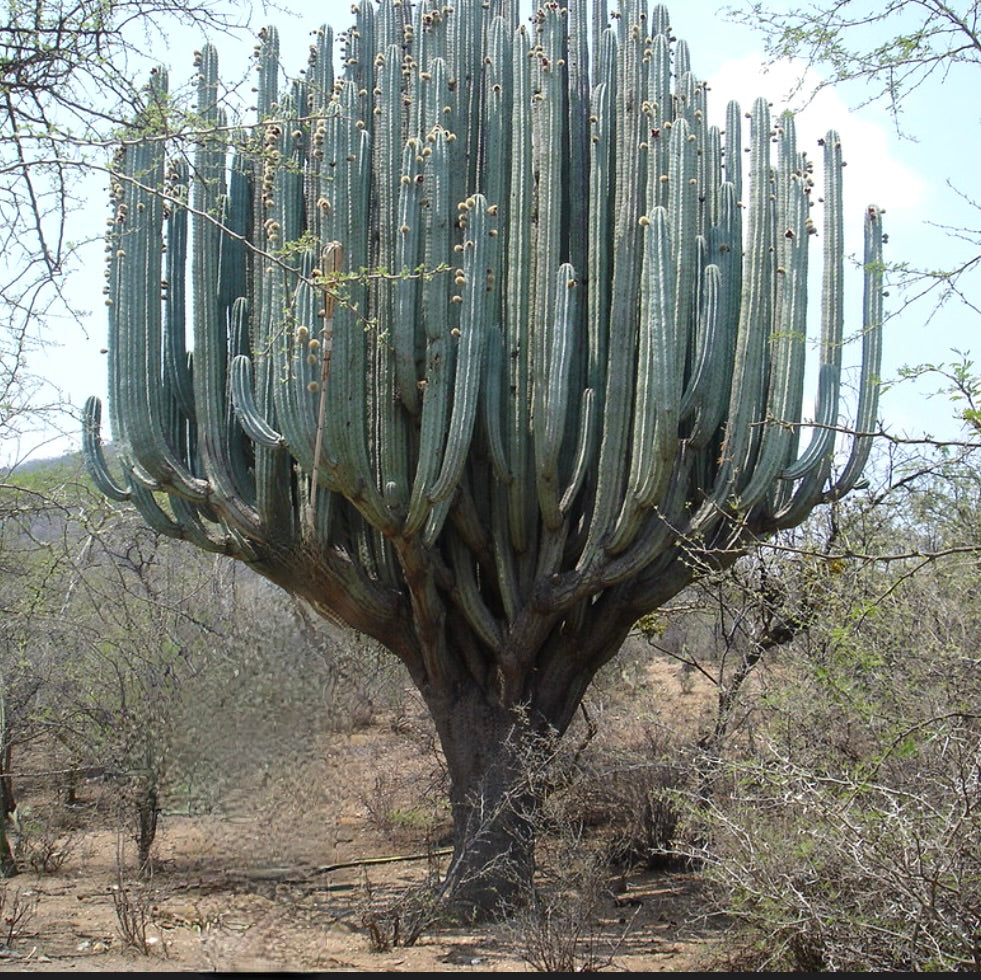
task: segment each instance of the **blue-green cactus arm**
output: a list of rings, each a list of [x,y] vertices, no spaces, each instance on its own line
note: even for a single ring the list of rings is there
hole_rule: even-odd
[[[101,437],[101,416],[102,412],[101,399],[91,395],[85,402],[83,414],[83,457],[88,473],[98,489],[108,498],[119,502],[128,501],[131,495],[130,485],[122,486],[116,482],[109,470],[103,449]]]
[[[273,429],[260,414],[256,405],[253,388],[253,375],[251,359],[244,355],[237,355],[232,362],[231,383],[231,397],[240,422],[249,438],[260,445],[270,448],[285,447],[285,441],[280,433]]]
[[[854,487],[868,458],[881,339],[881,284],[873,224],[866,279],[866,324],[856,436],[835,480],[841,366],[840,154],[833,136],[826,164],[822,349],[815,430],[802,439],[807,317],[810,167],[798,150],[791,120],[754,103],[745,179],[741,110],[730,102],[723,129],[708,125],[706,88],[694,75],[688,47],[674,41],[666,8],[625,0],[611,21],[605,0],[573,0],[547,6],[522,27],[512,0],[457,4],[360,3],[335,79],[329,29],[317,32],[304,78],[283,87],[276,30],[263,30],[258,51],[257,123],[229,130],[220,111],[214,49],[200,53],[195,164],[186,175],[166,139],[145,139],[145,119],[114,166],[109,292],[109,412],[125,482],[111,479],[92,424],[86,451],[107,494],[134,497],[154,528],[241,556],[279,583],[397,647],[422,684],[467,675],[509,704],[565,668],[588,680],[593,619],[641,612],[683,586],[693,574],[685,550],[727,555]],[[466,653],[455,660],[447,628],[465,633]]]
[[[883,239],[881,209],[871,204],[866,210],[864,256],[865,296],[863,320],[863,345],[858,404],[856,412],[855,429],[851,452],[840,475],[826,496],[828,500],[837,499],[855,488],[860,479],[872,448],[877,417],[881,366],[884,313],[883,306]]]

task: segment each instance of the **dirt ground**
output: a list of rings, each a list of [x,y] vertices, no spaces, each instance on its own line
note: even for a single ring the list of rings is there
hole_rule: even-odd
[[[69,854],[55,873],[24,872],[0,886],[0,972],[530,972],[543,956],[573,949],[568,929],[547,935],[527,918],[484,928],[426,932],[413,945],[401,945],[407,925],[392,913],[408,890],[423,883],[434,862],[447,860],[436,851],[446,828],[420,827],[410,808],[393,805],[397,777],[409,801],[432,776],[432,764],[414,741],[390,724],[376,724],[364,731],[329,738],[318,757],[290,760],[224,815],[161,814],[151,879],[143,882],[136,873],[131,835],[113,828],[100,798],[108,789],[88,787],[81,809],[65,820]],[[704,918],[698,878],[689,872],[632,872],[610,881],[598,905],[576,924],[575,969],[620,972],[711,972],[723,924]],[[383,797],[389,817],[378,817]]]

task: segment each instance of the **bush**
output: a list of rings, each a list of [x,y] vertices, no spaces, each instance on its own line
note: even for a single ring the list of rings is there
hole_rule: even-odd
[[[748,927],[743,952],[756,970],[852,971],[956,971],[981,969],[981,811],[978,806],[981,739],[956,719],[948,719],[898,751],[909,771],[902,785],[880,782],[875,772],[819,776],[773,754],[763,762],[729,770],[732,790],[698,815],[705,842],[699,853],[724,911]]]
[[[813,626],[806,641],[795,644],[796,659],[784,659],[761,709],[762,724],[752,752],[728,745],[728,757],[717,759],[712,795],[691,800],[687,832],[702,843],[691,852],[702,861],[720,908],[741,924],[739,967],[754,970],[857,971],[975,971],[981,968],[981,802],[981,682],[977,660],[967,654],[976,632],[939,572],[905,580],[876,602],[855,594],[850,615]]]

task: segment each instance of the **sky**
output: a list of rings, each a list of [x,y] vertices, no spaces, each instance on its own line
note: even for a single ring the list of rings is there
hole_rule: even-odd
[[[846,243],[849,251],[860,257],[864,207],[873,202],[886,210],[885,227],[889,235],[887,260],[940,268],[950,266],[972,254],[967,244],[935,226],[977,226],[981,221],[947,181],[970,193],[973,176],[967,170],[979,157],[979,110],[970,98],[977,81],[966,84],[933,84],[911,99],[906,117],[923,136],[918,140],[901,138],[883,106],[858,107],[866,93],[825,89],[798,114],[799,143],[819,160],[817,141],[831,127],[841,134],[845,160]],[[723,124],[726,102],[735,97],[747,108],[762,94],[780,110],[805,69],[801,63],[764,67],[762,36],[727,17],[722,6],[709,0],[668,3],[675,35],[690,43],[694,72],[709,83],[709,120]],[[43,373],[79,409],[89,394],[104,395],[106,360],[101,352],[105,341],[101,246],[94,246],[70,281],[68,291],[77,305],[92,312],[83,328],[67,322],[59,343],[45,352]],[[979,316],[954,303],[930,319],[925,305],[888,320],[882,377],[892,380],[904,365],[953,361],[952,349],[970,351]],[[890,432],[915,436],[924,433],[955,439],[959,431],[946,398],[930,396],[941,384],[931,380],[917,385],[905,383],[890,388],[882,398],[881,414]],[[342,30],[351,24],[350,0],[320,0],[314,19],[289,14],[303,5],[286,0],[270,19],[281,32],[281,55],[287,68],[305,64],[310,31],[325,21]],[[192,51],[205,39],[184,34],[170,38],[164,59],[174,84],[191,76]],[[237,43],[226,37],[212,39],[219,48],[223,79],[242,76],[255,39],[253,34]],[[860,274],[850,275],[846,334],[860,328],[862,299]],[[90,228],[105,221],[104,181],[99,179],[91,210],[80,217]],[[41,451],[46,456],[79,446],[80,437],[74,433],[63,439],[46,441]],[[256,31],[267,21],[258,7],[252,19]],[[858,345],[845,356],[858,359]],[[816,334],[818,309],[811,311]]]

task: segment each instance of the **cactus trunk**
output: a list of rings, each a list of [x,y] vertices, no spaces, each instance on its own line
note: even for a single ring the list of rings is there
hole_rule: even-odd
[[[468,918],[474,909],[503,910],[525,902],[534,867],[535,819],[538,800],[534,790],[536,770],[541,764],[539,736],[547,733],[533,732],[528,719],[497,704],[490,704],[477,687],[468,684],[468,690],[449,699],[444,696],[429,702],[437,727],[451,778],[450,800],[453,817],[453,854],[441,885],[451,909]]]
[[[881,319],[881,222],[877,208],[868,208],[861,391],[850,445],[838,439],[844,332],[841,149],[834,131],[825,138],[822,219],[811,219],[813,166],[796,145],[792,116],[772,119],[766,101],[755,102],[745,142],[740,107],[730,104],[724,133],[707,121],[707,92],[691,71],[687,46],[672,39],[666,9],[628,0],[609,24],[604,3],[548,2],[523,26],[508,0],[454,4],[386,0],[358,6],[335,79],[330,28],[320,30],[303,78],[281,92],[277,31],[265,28],[257,53],[258,122],[241,131],[224,125],[213,48],[200,52],[193,165],[154,128],[169,106],[164,72],[157,73],[114,166],[108,278],[111,427],[123,475],[114,477],[101,450],[99,401],[87,405],[86,452],[94,479],[113,499],[132,500],[152,528],[242,560],[293,594],[383,643],[404,662],[433,712],[451,768],[460,850],[453,867],[473,869],[465,834],[469,793],[483,776],[466,762],[467,746],[494,745],[483,774],[505,784],[508,719],[532,735],[563,731],[596,671],[611,658],[633,622],[679,593],[700,569],[727,565],[758,539],[801,522],[815,506],[846,494],[859,481],[875,417]],[[809,239],[819,230],[825,244],[817,403],[814,419],[804,416]]]

